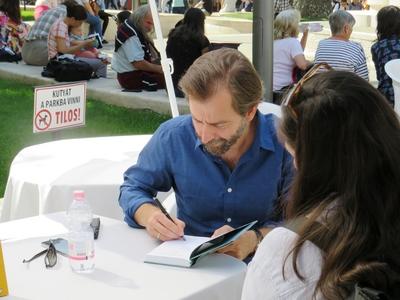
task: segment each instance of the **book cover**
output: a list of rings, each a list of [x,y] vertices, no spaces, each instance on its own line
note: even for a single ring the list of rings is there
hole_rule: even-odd
[[[237,228],[229,232],[214,238],[193,236],[185,235],[185,240],[182,239],[166,241],[148,253],[143,262],[183,267],[191,267],[199,258],[215,252],[220,249],[226,246],[234,241],[245,232],[254,226],[257,221],[254,221]]]

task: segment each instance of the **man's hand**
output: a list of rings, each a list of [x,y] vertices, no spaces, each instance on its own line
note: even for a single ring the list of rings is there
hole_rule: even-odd
[[[178,239],[184,235],[184,231],[185,223],[178,219],[173,217],[174,223],[170,220],[162,213],[160,209],[155,206],[151,204],[146,203],[139,207],[134,216],[135,220],[141,225],[145,227],[150,236],[163,241]]]
[[[241,260],[245,259],[248,255],[254,252],[257,246],[258,242],[256,234],[252,231],[247,231],[239,237],[236,241],[217,251],[219,253],[223,253],[237,258]],[[231,231],[235,228],[230,227],[232,226],[225,225],[220,228],[216,230],[212,236],[212,238]]]

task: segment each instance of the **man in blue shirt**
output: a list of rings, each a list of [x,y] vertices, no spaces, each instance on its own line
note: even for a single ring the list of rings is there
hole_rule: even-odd
[[[136,164],[125,172],[119,202],[125,214],[125,220],[130,226],[140,228],[145,227],[150,235],[161,240],[177,239],[184,234],[203,236],[219,235],[251,221],[258,220],[258,228],[247,232],[232,244],[221,251],[243,260],[254,252],[262,238],[281,217],[274,218],[274,212],[288,189],[292,173],[292,161],[290,156],[279,143],[275,128],[275,119],[273,115],[263,115],[257,110],[263,91],[261,80],[250,62],[237,50],[224,48],[205,54],[196,60],[181,79],[180,85],[188,99],[191,115],[177,117],[162,124],[142,151]],[[177,218],[172,222],[158,209],[153,200],[158,191],[167,191],[174,188],[177,204]]]

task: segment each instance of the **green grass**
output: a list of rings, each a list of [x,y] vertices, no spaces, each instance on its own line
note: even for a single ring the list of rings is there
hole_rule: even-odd
[[[23,21],[34,21],[34,11],[31,9],[29,9],[25,10],[21,9],[21,14]]]
[[[10,164],[17,153],[22,149],[30,145],[51,141],[54,136],[50,133],[32,134],[33,104],[33,90],[32,86],[22,84],[12,81],[0,80],[0,97],[1,101],[0,112],[0,199],[4,193],[5,187],[7,181]],[[64,130],[59,132],[59,139],[101,136],[126,135],[137,134],[146,134],[153,133],[160,124],[170,118],[169,116],[156,113],[149,110],[134,110],[105,104],[101,102],[90,99],[87,100],[86,120],[86,127]]]

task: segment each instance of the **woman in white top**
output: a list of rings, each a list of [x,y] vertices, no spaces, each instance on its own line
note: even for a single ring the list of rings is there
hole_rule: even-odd
[[[296,10],[291,9],[289,10],[284,10],[278,14],[274,22],[274,40],[273,83],[273,91],[279,91],[293,84],[292,74],[295,67],[305,71],[310,64],[305,58],[304,53],[308,35],[308,27],[304,28],[300,43],[297,38],[300,30],[299,26],[300,18],[300,12]]]
[[[279,130],[281,139],[287,149],[293,155],[296,172],[285,210],[287,220],[303,218],[296,233],[284,227],[278,227],[265,236],[248,268],[241,300],[262,299],[347,299],[355,289],[355,285],[382,291],[391,299],[400,299],[400,206],[400,124],[396,114],[382,95],[366,81],[353,73],[342,71],[329,71],[320,73],[298,84],[295,92],[284,101],[282,108],[283,115]]]

